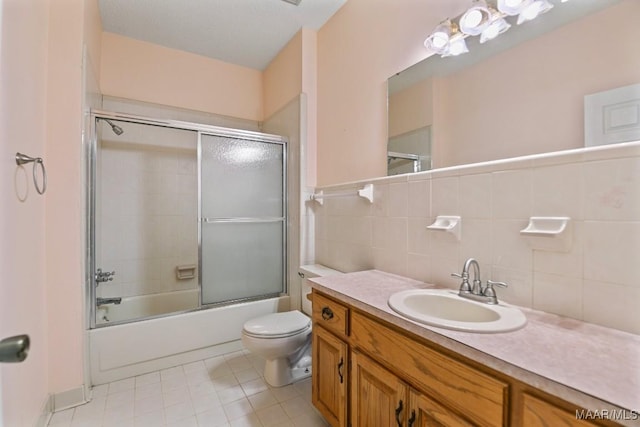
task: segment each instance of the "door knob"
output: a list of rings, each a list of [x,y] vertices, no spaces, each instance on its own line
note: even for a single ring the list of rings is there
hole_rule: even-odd
[[[0,343],[0,362],[5,363],[16,363],[24,361],[27,357],[30,345],[30,340],[28,335],[19,335],[3,339]]]

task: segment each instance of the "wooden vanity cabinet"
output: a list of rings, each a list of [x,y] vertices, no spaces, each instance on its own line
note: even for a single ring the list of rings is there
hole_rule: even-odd
[[[508,398],[509,384],[484,373],[459,360],[455,359],[419,342],[412,338],[358,312],[352,312],[351,317],[350,343],[352,350],[360,350],[407,382],[429,399],[444,408],[455,419],[459,417],[467,417],[476,425],[490,427],[504,425],[508,417]],[[459,422],[441,423],[454,426]],[[435,408],[433,414],[438,412]]]
[[[433,427],[456,426],[463,427],[475,425],[457,415],[449,409],[445,407],[421,393],[411,390],[409,404],[407,427]]]
[[[576,408],[572,411],[566,409],[547,401],[531,395],[527,393],[522,393],[522,425],[529,427],[588,427],[596,425],[589,421],[577,419],[576,412]]]
[[[412,388],[401,379],[361,353],[354,350],[351,354],[352,367],[351,374],[351,399],[350,403],[352,427],[390,427],[405,426],[409,427],[456,426],[464,427],[473,425],[450,410]]]
[[[312,403],[333,427],[347,427],[347,410],[349,363],[349,347],[347,342],[349,310],[343,305],[321,295],[314,291],[312,295],[313,310],[312,319],[313,323],[312,336]]]
[[[320,293],[313,289],[312,403],[333,427],[350,427],[505,426],[525,427],[564,426],[578,427],[619,425],[608,421],[591,421],[577,420],[575,406],[452,352],[402,330]]]
[[[388,427],[403,426],[408,404],[408,386],[400,379],[361,353],[354,351],[351,355],[351,397],[350,406],[352,427]]]

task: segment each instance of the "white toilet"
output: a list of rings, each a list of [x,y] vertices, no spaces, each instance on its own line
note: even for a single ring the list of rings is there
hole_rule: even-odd
[[[310,376],[311,372],[311,318],[312,308],[307,296],[312,290],[306,282],[305,278],[321,277],[341,273],[320,264],[300,266],[301,284],[302,312],[296,310],[270,314],[249,320],[244,325],[242,333],[242,342],[247,349],[265,359],[264,377],[267,383],[275,387],[280,387]]]

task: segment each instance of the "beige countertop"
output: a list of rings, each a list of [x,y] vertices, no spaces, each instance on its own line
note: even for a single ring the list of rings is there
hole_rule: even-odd
[[[420,324],[395,313],[387,304],[388,297],[396,292],[409,289],[436,287],[428,284],[396,275],[375,270],[309,279],[313,288],[381,319],[540,389],[590,410],[619,409],[640,412],[640,336],[522,307],[528,323],[520,330],[505,333],[485,334],[461,332]],[[625,425],[640,425],[640,420],[622,421]]]

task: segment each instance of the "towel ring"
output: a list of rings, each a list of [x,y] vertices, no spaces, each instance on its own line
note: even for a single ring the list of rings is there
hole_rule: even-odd
[[[34,163],[32,172],[34,184],[37,192],[41,195],[45,194],[47,182],[46,170],[44,164],[43,159],[39,157],[35,158],[21,153],[17,152],[15,157],[17,165],[22,165],[30,163]],[[42,186],[39,185],[37,177],[37,170],[36,165],[39,164],[42,172]]]

